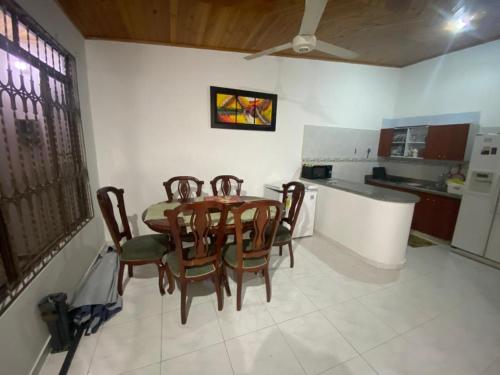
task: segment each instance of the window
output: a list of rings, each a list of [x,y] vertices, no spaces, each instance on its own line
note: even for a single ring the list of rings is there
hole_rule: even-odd
[[[5,0],[0,3],[0,313],[4,310],[52,258],[90,219],[93,215],[86,165],[76,81],[75,60],[59,43],[52,38],[12,0]]]

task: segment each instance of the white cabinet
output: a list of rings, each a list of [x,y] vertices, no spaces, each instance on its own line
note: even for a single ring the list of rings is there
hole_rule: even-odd
[[[312,236],[314,231],[314,222],[316,202],[318,191],[317,187],[313,185],[306,185],[306,189],[304,199],[301,207],[299,213],[293,235],[293,238]],[[283,194],[282,183],[264,184],[264,196],[269,199],[277,200],[281,202],[283,198]]]

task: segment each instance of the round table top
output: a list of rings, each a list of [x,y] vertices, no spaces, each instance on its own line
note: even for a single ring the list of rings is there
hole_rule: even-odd
[[[143,212],[142,217],[143,222],[151,229],[156,232],[165,233],[170,231],[170,226],[168,221],[163,212],[168,209],[174,209],[180,205],[185,203],[189,203],[203,201],[207,198],[214,199],[213,197],[205,197],[203,196],[181,201],[180,199],[171,201],[172,202],[165,201],[159,202],[151,205]],[[231,206],[236,206],[251,201],[267,199],[268,198],[253,196],[241,196],[238,198],[232,198],[233,196],[229,197],[226,202],[221,195],[221,203]],[[228,214],[228,220],[227,224],[231,225],[231,219]]]

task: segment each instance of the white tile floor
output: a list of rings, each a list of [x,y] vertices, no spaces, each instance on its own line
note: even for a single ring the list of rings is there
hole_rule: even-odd
[[[70,374],[112,375],[253,374],[362,375],[385,374],[469,374],[500,375],[500,272],[452,253],[444,245],[408,250],[408,263],[402,271],[386,271],[373,268],[318,236],[295,242],[296,266],[290,270],[288,256],[272,256],[272,276],[273,294],[271,303],[265,303],[265,291],[261,277],[252,276],[247,279],[242,312],[236,312],[234,298],[226,298],[223,312],[217,312],[214,294],[209,283],[190,287],[192,298],[187,325],[180,325],[179,294],[159,296],[155,271],[145,267],[135,269],[136,276],[129,281],[125,290],[123,311],[104,326],[97,334],[83,338],[71,367]],[[65,354],[48,356],[41,374],[57,374]],[[231,282],[233,293],[236,286]]]

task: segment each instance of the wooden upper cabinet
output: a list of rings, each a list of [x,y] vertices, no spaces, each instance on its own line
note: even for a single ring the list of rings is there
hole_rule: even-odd
[[[391,146],[393,139],[393,135],[394,129],[390,128],[388,129],[382,129],[380,133],[379,144],[378,152],[378,156],[386,157],[390,156],[391,152]]]
[[[469,128],[469,124],[461,124],[457,125],[450,125],[430,126],[428,132],[425,151],[424,152],[424,159],[441,160],[447,160],[460,161],[464,160],[467,141]]]

